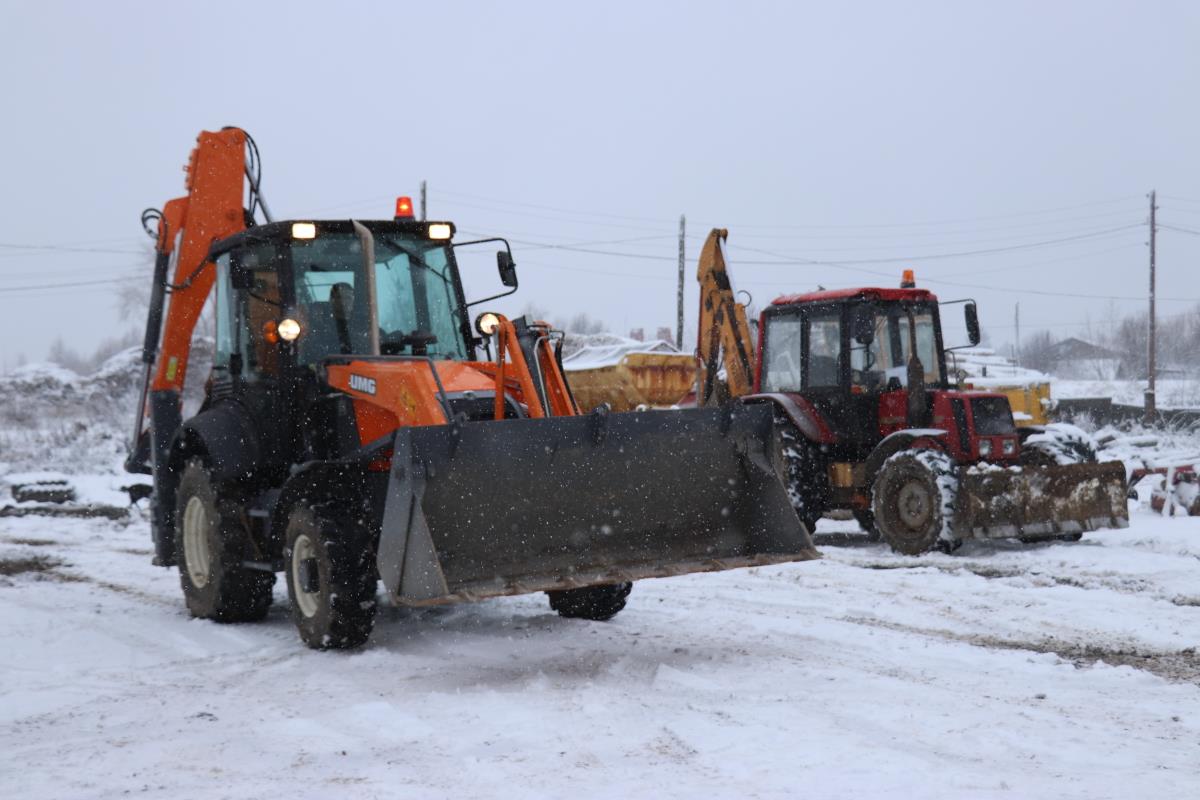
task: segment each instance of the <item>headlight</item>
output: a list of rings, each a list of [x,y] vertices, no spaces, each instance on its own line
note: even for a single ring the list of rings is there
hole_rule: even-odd
[[[1003,453],[1006,455],[1013,455],[1016,451],[1016,441],[1008,439],[1003,442]]]
[[[500,319],[498,315],[492,312],[484,312],[477,317],[475,323],[476,330],[483,336],[491,336],[498,328],[500,324]]]
[[[451,238],[452,234],[452,229],[450,225],[445,223],[433,223],[429,225],[427,230],[429,238],[435,240],[446,240]]]
[[[286,318],[278,323],[277,330],[279,337],[285,341],[291,342],[298,338],[301,332],[301,327],[298,321],[290,318]]]
[[[292,237],[296,239],[314,239],[316,235],[316,227],[314,223],[304,222],[296,222],[292,224]]]
[[[979,442],[979,453],[981,457],[986,457],[992,454],[992,443],[990,439],[984,439]]]

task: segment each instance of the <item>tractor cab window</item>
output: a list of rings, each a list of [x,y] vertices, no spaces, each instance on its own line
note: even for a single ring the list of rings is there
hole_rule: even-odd
[[[852,391],[864,391],[869,392],[882,390],[886,386],[889,368],[893,366],[890,356],[889,318],[885,311],[876,311],[873,316],[874,336],[870,344],[863,345],[851,339],[849,346]]]
[[[839,387],[840,383],[840,367],[842,344],[842,330],[840,310],[835,309],[827,311],[809,311],[808,316],[806,372],[803,383],[803,389]]]
[[[379,233],[375,237],[375,288],[381,354],[427,355],[436,358],[465,358],[465,350],[452,270],[445,244]],[[369,353],[370,346],[370,309],[360,241],[354,233],[326,232],[312,240],[292,242],[292,259],[295,272],[297,302],[304,332],[299,341],[299,363],[312,364],[329,355]]]
[[[841,309],[823,307],[816,309],[808,309],[799,314],[792,313],[775,315],[768,318],[764,337],[762,390],[768,392],[796,392],[812,389],[837,388],[840,384],[842,341]]]
[[[941,361],[938,353],[935,321],[931,312],[917,308],[912,316],[915,327],[917,355],[922,365],[926,384],[936,384],[942,382]],[[901,313],[896,317],[900,361],[897,366],[906,367],[910,355],[911,345],[909,318],[907,314]]]
[[[278,378],[282,370],[275,327],[282,314],[281,288],[278,279],[279,247],[270,243],[258,243],[220,256],[217,260],[216,301],[216,344],[213,368],[237,374],[250,382],[259,378]],[[234,271],[241,276],[235,284]]]
[[[764,357],[762,387],[764,392],[795,392],[800,390],[801,383],[802,321],[799,315],[769,317],[764,338]]]

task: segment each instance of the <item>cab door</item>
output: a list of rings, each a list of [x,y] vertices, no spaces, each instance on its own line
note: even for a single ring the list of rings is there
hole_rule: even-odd
[[[284,255],[274,243],[259,242],[245,245],[221,256],[217,263],[217,335],[211,396],[213,402],[235,402],[250,417],[264,457],[272,464],[286,463],[290,454],[288,420],[291,410],[288,394],[287,357],[275,329],[285,313],[280,278]]]

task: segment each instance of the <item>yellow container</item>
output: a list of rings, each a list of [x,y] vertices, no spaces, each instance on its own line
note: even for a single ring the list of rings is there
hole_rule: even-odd
[[[623,355],[617,363],[589,368],[572,369],[569,363],[564,366],[569,385],[581,410],[586,412],[607,401],[615,412],[631,411],[642,405],[653,407],[668,407],[679,402],[694,389],[697,372],[697,361],[692,355],[673,353],[634,353]]]

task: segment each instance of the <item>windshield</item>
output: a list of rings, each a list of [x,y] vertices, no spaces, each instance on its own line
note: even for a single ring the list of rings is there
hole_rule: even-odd
[[[911,348],[911,339],[908,330],[908,316],[904,307],[894,306],[875,312],[875,339],[868,345],[853,343],[850,352],[850,383],[868,390],[881,389],[895,379],[902,387],[908,384],[908,352]],[[940,384],[942,380],[942,362],[937,353],[936,319],[927,306],[914,306],[912,318],[917,327],[917,356],[924,371],[926,384]]]
[[[461,359],[466,357],[459,308],[447,245],[422,239],[380,234],[375,235],[375,284],[381,354],[389,355],[406,354]],[[329,232],[310,240],[292,240],[297,305],[305,332],[300,341],[299,362],[314,363],[327,355],[368,353],[370,349],[369,312],[361,245],[357,235],[351,232]]]
[[[911,345],[908,310],[912,311],[917,349],[927,385],[941,384],[943,379],[938,345],[936,312],[927,304],[893,304],[879,307],[873,314],[874,338],[868,346],[861,345],[851,339],[847,321],[853,319],[860,306],[811,306],[798,313],[791,311],[770,316],[767,321],[763,343],[762,392],[799,391],[845,387],[842,371],[848,357],[851,392],[884,391],[889,385],[895,388],[907,386],[907,364]]]
[[[874,316],[875,339],[867,346],[852,343],[850,354],[851,384],[869,390],[883,389],[894,378],[902,386],[907,385],[907,366],[911,344],[908,315],[904,306],[892,306],[876,312]],[[916,332],[917,354],[921,362],[926,384],[937,384],[942,382],[941,360],[938,356],[935,318],[926,305],[912,306]]]

